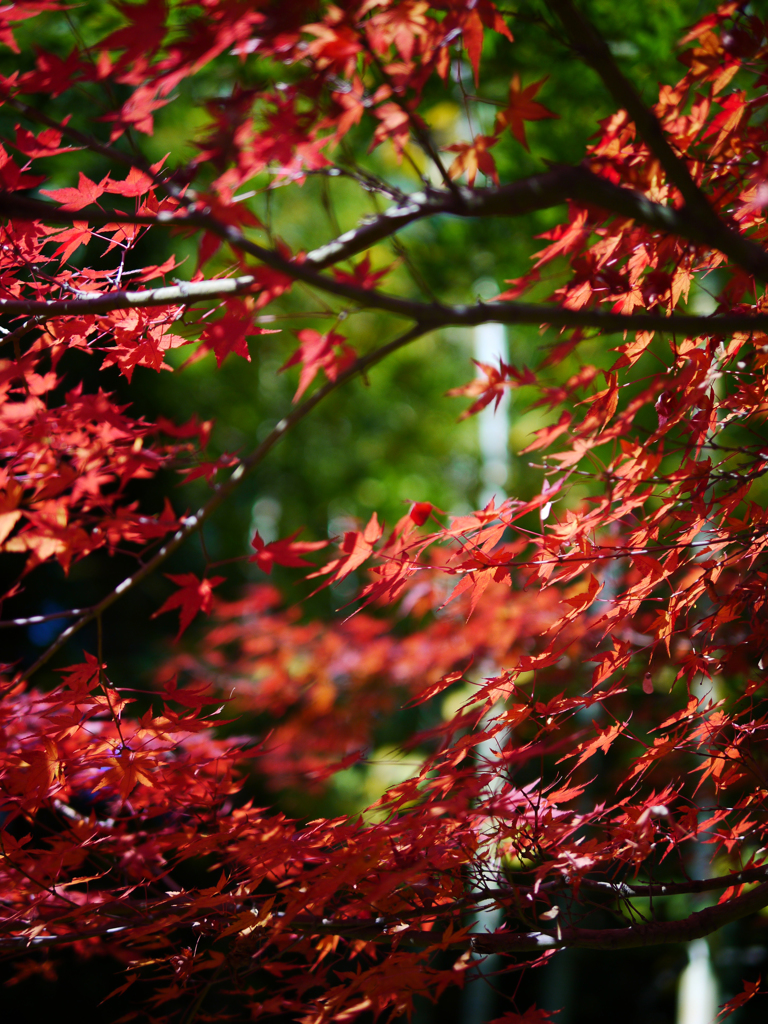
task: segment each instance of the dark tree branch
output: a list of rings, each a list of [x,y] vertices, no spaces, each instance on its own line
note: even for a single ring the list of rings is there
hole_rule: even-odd
[[[376,243],[416,221],[440,214],[468,217],[519,216],[560,205],[571,199],[632,219],[654,230],[676,235],[700,245],[719,248],[708,227],[687,212],[654,202],[638,191],[616,185],[585,167],[566,165],[501,186],[478,189],[457,186],[458,194],[443,190],[413,193],[378,216],[365,218],[359,226],[307,254],[304,263],[316,270],[321,270],[366,250]],[[170,226],[194,223],[220,235],[225,226],[207,216],[204,224],[199,223],[201,212],[192,206],[175,214],[137,215],[91,207],[75,211],[11,193],[0,193],[0,213],[12,218],[41,219],[49,222],[71,224],[76,220],[102,226],[112,223],[129,223],[147,226]],[[759,244],[728,231],[724,241],[732,251],[734,238],[740,250],[725,253],[760,279],[768,283],[768,255]],[[741,259],[746,251],[747,265]]]
[[[740,871],[704,879],[691,879],[681,882],[661,882],[645,883],[603,880],[587,878],[578,879],[579,888],[624,898],[647,897],[660,897],[676,895],[694,895],[755,882],[762,882],[768,880],[768,864],[761,866],[744,869]],[[510,888],[490,889],[478,890],[477,895],[480,899],[508,900],[511,893],[533,893],[567,889],[572,887],[567,879],[554,879],[537,886],[510,883]]]
[[[407,300],[376,291],[344,285],[318,274],[308,275],[302,265],[286,261],[278,268],[300,280],[312,279],[308,283],[352,301],[364,308],[378,309],[417,322],[427,331],[449,326],[472,326],[492,322],[514,325],[546,325],[557,328],[595,328],[606,334],[622,333],[628,330],[642,330],[685,335],[725,335],[738,331],[768,330],[768,313],[723,314],[710,316],[686,314],[659,315],[635,313],[625,314],[596,310],[575,310],[556,306],[511,302],[451,306]],[[35,300],[0,299],[0,311],[10,315],[31,314],[46,319],[58,316],[107,313],[111,310],[120,309],[191,305],[206,299],[225,298],[250,292],[258,283],[257,278],[249,274],[234,278],[223,278],[135,291],[128,290],[100,293],[83,293],[72,299]],[[250,251],[251,244],[244,240],[242,247]],[[0,346],[7,339],[0,337]]]
[[[614,882],[585,879],[580,882],[580,887],[612,894],[621,897],[658,897],[676,895],[691,895],[718,890],[747,883],[764,881],[768,875],[768,865],[759,867],[748,868],[741,871],[705,879],[693,879],[683,882],[637,883]]]
[[[0,193],[0,212],[14,211],[54,220],[86,219],[101,224],[117,222],[169,226],[193,224],[216,234],[280,273],[367,308],[379,309],[420,323],[427,330],[450,325],[473,326],[488,322],[546,325],[563,328],[595,328],[607,333],[620,333],[626,330],[651,330],[692,334],[722,334],[768,328],[768,314],[729,314],[712,317],[689,315],[618,314],[599,310],[573,310],[562,307],[512,302],[453,306],[418,302],[336,281],[318,272],[308,261],[294,262],[247,239],[238,229],[222,224],[205,211],[190,210],[178,215],[146,216],[87,210],[74,213],[31,200]],[[15,315],[55,316],[104,313],[113,309],[190,304],[205,299],[221,298],[250,291],[258,282],[254,275],[242,275],[236,278],[216,279],[151,289],[100,293],[80,293],[72,299],[0,299],[0,312]],[[527,181],[524,189],[500,194],[498,189],[483,205],[492,214],[518,209],[526,203],[522,192],[535,193],[539,183]],[[615,190],[626,195],[628,216],[630,206],[639,208],[647,202],[649,216],[664,218],[664,208],[624,189]],[[327,266],[338,257],[318,249],[318,264]],[[336,241],[343,246],[352,241],[342,236]],[[382,230],[378,220],[370,230]]]
[[[563,928],[554,933],[548,932],[515,933],[507,932],[472,936],[472,947],[475,952],[486,954],[505,952],[527,952],[568,947],[608,950],[633,948],[645,946],[687,942],[710,935],[725,925],[755,913],[768,905],[768,881],[732,900],[695,912],[681,920],[643,922],[622,928],[597,929]]]
[[[657,117],[646,105],[635,88],[619,68],[607,44],[591,23],[578,9],[571,0],[546,0],[548,6],[560,19],[572,47],[599,76],[617,104],[628,112],[643,140],[662,166],[669,181],[679,190],[685,205],[684,215],[690,223],[699,225],[711,247],[722,252],[748,272],[765,282],[766,255],[763,249],[724,223],[713,209],[704,193],[695,182],[684,159],[673,150]]]
[[[768,881],[756,889],[728,902],[697,912],[682,920],[665,922],[653,921],[615,929],[563,929],[558,933],[545,932],[477,934],[457,939],[455,945],[465,947],[469,941],[474,951],[486,954],[498,952],[528,952],[569,946],[598,949],[615,949],[680,942],[706,936],[726,924],[752,914],[768,904]],[[289,931],[305,934],[336,934],[345,938],[387,942],[398,934],[400,942],[423,947],[435,942],[435,933],[416,930],[404,932],[400,926],[407,920],[422,917],[453,917],[468,910],[470,901],[465,899],[433,909],[416,908],[412,911],[365,920],[339,920],[308,914],[293,915],[284,921]],[[34,948],[68,944],[86,937],[108,937],[146,925],[154,928],[161,919],[170,928],[185,925],[189,913],[198,914],[193,899],[176,895],[173,899],[124,901],[119,904],[123,913],[131,909],[137,915],[134,923],[116,925],[108,906],[99,909],[98,916],[107,916],[108,923],[80,930],[37,936],[0,936],[0,951],[27,947]],[[703,880],[677,883],[627,885],[585,879],[579,884],[592,890],[596,888],[622,896],[689,894],[735,885],[765,877],[768,866]],[[211,908],[207,916],[212,920],[226,921],[236,916],[246,904],[241,900],[231,903],[225,898],[221,905]],[[492,899],[502,905],[511,898],[507,890],[489,890],[477,895],[482,902]],[[60,916],[50,926],[71,927],[71,922]],[[547,883],[537,891],[561,888],[561,883]],[[520,892],[534,892],[530,886],[520,886],[515,889]]]
[[[72,609],[68,610],[41,615],[36,615],[9,620],[0,620],[0,629],[5,628],[12,628],[25,627],[55,620],[62,618],[80,616],[89,609]]]
[[[625,109],[635,124],[640,135],[661,164],[669,180],[677,188],[690,212],[704,220],[712,222],[718,220],[706,197],[694,181],[684,160],[676,154],[668,142],[658,118],[646,105],[632,83],[626,77],[618,66],[608,45],[589,20],[570,0],[546,0],[547,6],[556,14],[563,26],[572,48],[599,76],[618,106]]]
[[[459,187],[459,201],[453,194],[440,190],[414,193],[376,217],[368,218],[355,228],[308,254],[306,259],[319,269],[353,256],[415,221],[438,214],[449,214],[462,217],[519,216],[560,205],[570,199],[600,207],[609,212],[633,219],[655,230],[677,235],[701,245],[711,244],[700,223],[678,210],[652,201],[639,192],[616,185],[583,166],[565,165],[503,186],[478,189]],[[763,273],[768,281],[768,256],[760,251],[764,260]]]
[[[629,316],[593,310],[578,310],[510,303],[495,307],[491,317],[486,306],[456,307],[418,303],[333,280],[318,271],[364,250],[414,221],[440,213],[461,216],[516,216],[558,205],[571,197],[698,243],[720,249],[760,279],[768,282],[768,254],[759,245],[727,230],[723,245],[717,246],[701,223],[684,212],[651,201],[638,192],[615,185],[584,168],[564,166],[496,189],[462,189],[460,202],[449,192],[415,193],[405,201],[310,253],[300,264],[247,239],[241,231],[216,220],[207,210],[191,206],[177,214],[134,215],[94,208],[72,211],[10,193],[0,193],[0,213],[10,216],[64,223],[82,219],[94,224],[127,223],[148,226],[195,226],[211,232],[274,269],[342,299],[436,326],[451,324],[473,325],[490,320],[512,324],[545,323],[560,327],[593,327],[608,331],[663,329],[655,317],[644,314]],[[258,282],[249,274],[235,278],[197,282],[156,289],[79,295],[71,299],[42,300],[0,299],[0,309],[10,315],[31,314],[47,316],[106,312],[111,309],[174,304],[179,305],[246,292]],[[758,318],[740,314],[738,320],[719,319],[715,330],[708,318],[670,318],[669,329],[711,334],[758,327]]]

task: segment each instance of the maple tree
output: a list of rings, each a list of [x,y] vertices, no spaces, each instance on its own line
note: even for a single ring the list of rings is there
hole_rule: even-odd
[[[768,24],[733,1],[706,15],[681,41],[685,75],[648,106],[622,71],[599,31],[572,0],[545,0],[545,26],[600,78],[614,105],[580,160],[502,181],[512,153],[533,149],[535,122],[557,122],[557,97],[515,71],[515,48],[528,23],[487,0],[361,0],[334,4],[152,3],[116,6],[121,25],[60,55],[38,48],[30,68],[4,77],[1,104],[14,123],[0,150],[2,265],[0,542],[13,578],[2,596],[3,628],[61,619],[69,622],[35,662],[3,666],[0,954],[19,957],[19,977],[46,970],[59,950],[111,954],[128,966],[123,991],[150,978],[150,1020],[202,1019],[212,991],[255,1019],[288,1015],[313,1023],[411,1012],[417,995],[435,999],[474,975],[484,956],[501,955],[501,973],[545,964],[562,948],[626,949],[698,939],[768,908],[764,679],[768,445],[764,427],[768,381],[766,104]],[[405,516],[388,528],[376,515],[328,540],[254,536],[243,557],[267,575],[275,565],[300,571],[319,590],[363,579],[351,606],[332,624],[307,620],[264,581],[234,600],[216,596],[227,567],[207,559],[204,574],[165,572],[176,550],[196,537],[277,444],[336,390],[428,333],[490,322],[543,328],[536,360],[478,366],[478,377],[452,390],[475,414],[509,393],[544,416],[525,450],[537,475],[536,489],[454,517],[416,496]],[[250,452],[209,457],[210,422],[141,417],[104,385],[117,372],[130,389],[138,369],[159,371],[203,359],[246,360],[280,315],[288,321],[280,373],[297,374],[293,406]],[[557,211],[530,268],[489,302],[397,293],[378,243],[431,218],[519,219],[540,211]],[[114,684],[104,614],[155,573],[175,588],[147,616],[179,615],[179,639],[200,613],[213,616],[197,644],[178,643],[149,688]],[[371,764],[381,723],[403,708],[410,770],[357,813],[294,819],[274,808],[276,792],[295,786],[323,798]],[[276,235],[268,204],[318,178],[362,190],[385,207],[309,252]],[[90,607],[14,619],[13,606],[36,572],[129,552],[136,569]],[[140,147],[183,84],[225,59],[243,72],[231,95],[212,99],[192,158],[148,160]],[[136,484],[178,471],[209,489],[197,513],[146,506]],[[440,140],[426,101],[457,81],[464,96],[464,135]],[[14,52],[25,21],[68,9],[43,0],[0,10],[0,42]],[[498,46],[511,70],[503,99],[483,96],[485,55]],[[101,99],[86,121],[48,114],[46,97],[79,103],[78,89]],[[94,643],[49,686],[37,681],[95,624]],[[376,343],[358,351],[347,323],[358,309],[376,313]],[[718,902],[672,917],[668,898],[710,893]],[[195,251],[195,270],[185,271],[177,253],[151,264],[171,238]],[[473,926],[473,912],[496,906],[504,922],[490,933]],[[108,169],[95,181],[71,156],[95,153]],[[759,989],[749,978],[723,1014],[744,1005]],[[543,1011],[508,1011],[500,1021],[547,1020]],[[690,860],[704,849],[710,874],[694,878]],[[712,311],[695,308],[709,288]],[[409,191],[401,167],[421,180]]]

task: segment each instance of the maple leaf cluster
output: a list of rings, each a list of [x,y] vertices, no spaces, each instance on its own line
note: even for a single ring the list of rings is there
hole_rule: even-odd
[[[153,1020],[192,1019],[217,985],[252,1019],[292,1016],[310,1024],[411,1014],[415,999],[474,982],[480,957],[499,953],[505,971],[537,966],[562,947],[607,949],[692,941],[768,907],[765,663],[768,533],[767,125],[768,23],[730,2],[705,17],[682,39],[684,76],[647,107],[573,0],[547,0],[565,41],[598,75],[614,103],[580,162],[502,183],[492,148],[529,146],[525,124],[555,118],[514,66],[525,21],[485,0],[357,0],[336,4],[148,3],[115,6],[120,26],[63,56],[24,46],[25,65],[2,79],[2,102],[14,125],[0,145],[0,453],[0,542],[12,582],[3,584],[1,628],[21,628],[59,616],[14,617],[14,603],[31,577],[56,561],[63,572],[97,554],[134,558],[132,572],[88,607],[63,612],[68,624],[35,662],[3,665],[0,711],[0,952],[30,958],[66,947],[117,955],[133,966],[120,995],[141,975],[154,980]],[[342,621],[311,622],[263,582],[225,601],[223,564],[166,576],[176,589],[147,617],[179,612],[178,644],[144,689],[113,684],[104,614],[197,535],[286,434],[345,383],[428,333],[491,322],[543,328],[536,359],[504,358],[449,394],[473,400],[465,415],[491,411],[510,390],[540,418],[526,447],[536,484],[456,517],[420,499],[390,528],[375,514],[334,538],[254,537],[240,559],[266,575],[276,565],[305,573],[314,588],[355,594]],[[291,323],[280,370],[299,374],[293,403],[250,451],[206,456],[210,422],[143,419],[101,384],[111,379],[134,395],[142,375],[205,359],[248,359],[278,316]],[[408,225],[434,217],[512,217],[565,209],[525,272],[490,302],[453,306],[446,296],[399,294],[378,246]],[[309,252],[277,236],[272,220],[275,190],[295,190],[338,179],[378,201],[376,212]],[[193,79],[205,94],[206,121],[189,154],[151,163],[140,154],[158,116]],[[208,488],[194,515],[152,505],[140,485],[167,469]],[[470,136],[441,148],[429,127],[425,104],[457,80]],[[0,44],[18,54],[34,18],[63,18],[63,5],[45,0],[0,10]],[[508,100],[483,97],[484,54],[498,46],[509,56]],[[672,920],[655,914],[659,899],[718,891],[720,902]],[[151,265],[145,256],[155,239],[181,238],[197,257],[189,273],[175,255]],[[398,733],[391,757],[404,771],[375,789],[385,721]],[[52,683],[40,670],[69,654],[93,623],[94,643]],[[232,61],[242,72],[230,95],[209,94],[216,69]],[[73,152],[104,160],[104,174],[71,173]],[[388,153],[422,176],[408,193],[400,168],[387,179]],[[499,1024],[547,1021],[542,1010],[506,1011]],[[734,1011],[759,991],[749,978],[722,1011]],[[351,312],[375,314],[376,331],[355,335]],[[611,910],[616,926],[594,929],[587,919],[595,907]],[[77,117],[52,117],[40,96],[68,103]],[[200,614],[213,616],[196,642],[179,641]],[[711,877],[692,880],[685,863],[710,861]],[[490,131],[473,130],[488,103],[498,109]],[[294,793],[295,818],[274,808],[283,793]],[[490,906],[502,922],[489,931],[476,924]],[[101,104],[84,118],[81,91]],[[338,794],[358,788],[353,812]],[[648,921],[632,901],[651,899]],[[321,312],[299,305],[312,294]]]

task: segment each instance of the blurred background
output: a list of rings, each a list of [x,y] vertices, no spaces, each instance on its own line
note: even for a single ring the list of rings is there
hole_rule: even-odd
[[[548,420],[546,412],[528,409],[523,389],[479,430],[476,418],[458,422],[467,401],[444,394],[475,376],[471,359],[506,347],[515,366],[538,362],[542,340],[534,327],[480,334],[453,328],[423,338],[336,393],[287,436],[205,528],[204,544],[191,539],[164,568],[168,573],[201,572],[206,564],[232,560],[218,594],[234,599],[246,583],[267,578],[244,558],[255,530],[268,542],[304,526],[303,540],[325,539],[355,528],[375,511],[390,527],[414,501],[427,501],[454,515],[479,507],[493,494],[528,498],[541,489],[542,470],[517,454]],[[396,325],[375,313],[352,311],[339,324],[319,295],[300,288],[270,308],[269,334],[249,339],[250,361],[231,355],[218,371],[212,353],[185,367],[191,347],[169,353],[173,374],[137,368],[130,387],[114,368],[101,369],[97,359],[70,352],[61,363],[62,393],[78,379],[113,392],[139,416],[213,421],[208,457],[252,450],[290,408],[299,373],[278,371],[297,346],[296,329],[336,327],[360,353],[396,336]],[[460,303],[490,296],[527,271],[540,234],[561,220],[562,210],[552,210],[507,222],[440,217],[414,225],[372,250],[373,269],[393,266],[383,284],[392,293]],[[560,118],[526,124],[531,154],[511,140],[494,150],[502,182],[545,169],[544,161],[577,162],[599,121],[613,110],[598,79],[552,37],[537,3],[527,0],[515,6],[515,66],[489,32],[482,67],[482,96],[503,101],[515,71],[525,85],[547,76],[538,98]],[[675,948],[614,954],[562,953],[543,971],[491,982],[525,1007],[534,1001],[557,1014],[557,1024],[592,1024],[621,1017],[625,1024],[706,1024],[678,1005],[679,980],[688,962],[688,950]],[[682,75],[675,42],[711,6],[698,0],[591,0],[584,5],[648,102],[655,101],[659,82],[673,83]],[[215,118],[235,111],[237,90],[260,90],[275,81],[276,69],[260,60],[225,57],[180,85],[176,101],[157,112],[154,135],[137,137],[146,157],[180,167],[194,159]],[[376,209],[376,199],[348,178],[317,176],[297,187],[273,187],[265,177],[253,181],[252,209],[292,248],[307,251],[330,240]],[[65,956],[57,980],[39,977],[4,988],[5,1019],[35,1024],[53,1011],[59,1020],[115,1021],[130,1013],[142,995],[98,1005],[121,978],[119,965]],[[115,685],[145,686],[173,648],[176,615],[148,619],[173,589],[159,573],[129,594],[105,616],[106,656]],[[117,584],[136,565],[129,555],[95,555],[73,566],[67,579],[57,565],[46,565],[26,579],[24,592],[3,608],[4,619],[88,606]],[[20,55],[2,50],[0,68],[4,74],[32,67],[36,46],[65,58],[74,45],[89,45],[122,23],[117,3],[90,0],[19,25]],[[436,139],[443,147],[469,135],[464,98],[475,91],[470,69],[458,63],[447,87],[434,83],[423,109]],[[418,173],[431,173],[416,146],[401,163],[388,145],[365,157],[369,140],[364,127],[352,129],[336,156],[341,166],[362,159],[371,170],[405,192],[420,187]],[[329,618],[354,597],[360,578],[308,598],[310,588],[297,571],[276,568],[272,579],[304,618]],[[759,972],[767,953],[762,946],[745,946],[737,925],[714,941],[713,967],[723,994],[748,971]],[[397,759],[349,775],[334,795],[336,813],[357,811],[397,779]],[[180,474],[170,471],[135,487],[135,498],[155,512],[168,494],[176,511],[195,510],[207,495],[204,481],[181,487]],[[136,266],[161,263],[174,252],[184,264],[177,274],[184,279],[195,271],[195,240],[153,233],[128,257]],[[62,627],[55,621],[3,633],[3,662],[32,663]],[[437,1007],[419,1006],[417,1020],[480,1024],[496,999],[458,1001],[449,997]],[[76,110],[70,94],[46,100],[46,114],[94,131],[93,107],[112,103],[85,85]],[[110,169],[103,157],[81,152],[51,162],[48,189],[72,185],[80,170],[97,181]],[[55,668],[82,660],[82,649],[95,650],[95,633],[84,630],[39,677],[38,686],[51,685]],[[93,265],[102,256],[97,242],[74,253],[73,266]],[[1,136],[12,139],[18,116],[0,107]],[[310,814],[319,808],[301,804],[301,794],[285,793],[284,807]],[[742,1011],[743,1024],[761,1019],[765,1008],[757,998]],[[610,366],[612,353],[581,350],[579,358]],[[557,267],[532,298],[544,299],[559,283]],[[207,277],[230,267],[224,251],[206,266]],[[204,622],[189,629],[181,644],[192,648]],[[579,366],[575,356],[556,371],[565,377]],[[489,128],[497,108],[486,106],[488,123],[471,129]],[[584,495],[573,488],[567,501],[577,505]],[[707,305],[703,287],[691,299]],[[2,965],[13,983],[12,965]]]

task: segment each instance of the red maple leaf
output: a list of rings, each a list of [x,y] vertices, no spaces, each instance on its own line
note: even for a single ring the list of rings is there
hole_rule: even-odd
[[[228,304],[227,309],[224,316],[208,325],[201,336],[201,346],[190,361],[195,362],[209,351],[213,351],[219,368],[229,354],[236,354],[250,362],[250,355],[246,339],[247,335],[255,336],[264,334],[279,333],[279,330],[262,328],[253,324],[253,316],[241,305]]]
[[[132,167],[127,177],[122,181],[109,181],[105,186],[105,191],[111,193],[133,198],[143,195],[150,189],[153,183],[151,177],[136,167]],[[152,171],[158,170],[163,161],[153,166]]]
[[[68,146],[60,147],[62,133],[52,128],[45,129],[35,136],[32,132],[18,125],[16,131],[16,148],[30,158],[53,156],[66,152],[72,151],[73,147]]]
[[[0,10],[0,45],[6,46],[15,53],[21,52],[9,26],[16,22],[33,17],[42,11],[52,11],[62,9],[57,3],[46,3],[41,0],[37,0],[37,2],[15,3],[4,5]]]
[[[325,18],[323,22],[305,25],[302,30],[315,36],[317,40],[307,45],[307,53],[312,56],[318,69],[327,69],[332,73],[347,75],[351,74],[362,47],[357,33],[350,25],[344,24],[344,13],[338,8],[333,8],[331,13]]]
[[[527,368],[520,370],[505,363],[500,359],[498,367],[472,360],[478,368],[485,374],[485,378],[479,377],[465,385],[449,390],[446,394],[450,397],[472,397],[479,396],[476,402],[461,414],[460,421],[478,413],[492,402],[497,410],[505,391],[513,387],[533,384],[537,381],[535,375]]]
[[[327,546],[328,541],[296,541],[295,538],[303,531],[299,529],[286,538],[265,544],[257,530],[251,543],[257,553],[249,558],[249,562],[255,562],[265,573],[270,574],[274,564],[290,567],[301,567],[313,565],[299,556],[312,551],[319,550]]]
[[[510,1011],[505,1012],[502,1016],[494,1019],[490,1024],[555,1024],[550,1012],[534,1007],[530,1007],[524,1014],[520,1014]],[[556,1013],[560,1011],[553,1011]]]
[[[153,111],[161,108],[170,102],[170,98],[160,96],[153,85],[142,85],[134,90],[118,112],[104,115],[101,120],[114,122],[115,126],[112,130],[109,140],[113,141],[119,137],[126,128],[133,127],[137,130],[149,135],[153,133],[154,126]]]
[[[204,683],[180,688],[178,686],[178,676],[175,674],[168,680],[164,684],[160,694],[164,701],[173,701],[189,708],[199,708],[217,701],[219,697],[208,683]]]
[[[432,513],[433,505],[429,502],[416,502],[412,507],[409,514],[410,518],[419,526],[423,525]]]
[[[210,485],[213,479],[219,470],[238,464],[239,460],[233,453],[226,453],[215,460],[203,462],[192,468],[178,471],[184,474],[183,481],[186,484],[196,479],[205,478],[206,482]]]
[[[510,86],[509,99],[507,107],[498,113],[496,121],[496,131],[501,132],[506,126],[514,136],[525,148],[529,149],[525,131],[524,122],[552,118],[556,119],[560,117],[533,99],[543,85],[547,80],[547,76],[522,89],[519,73],[513,76]]]
[[[293,399],[294,403],[298,402],[315,377],[321,368],[329,381],[335,381],[340,373],[349,367],[355,360],[356,354],[353,348],[347,344],[346,339],[334,331],[323,334],[310,327],[297,332],[301,345],[281,368],[280,373],[294,365],[301,364],[302,368],[300,374],[299,385]]]
[[[462,34],[464,46],[473,69],[475,84],[479,82],[479,70],[483,47],[484,27],[490,28],[512,41],[513,37],[503,18],[490,0],[477,0],[471,4],[456,4],[443,25],[443,31],[453,31],[458,28]]]
[[[126,50],[121,64],[136,57],[148,57],[160,44],[165,34],[168,9],[165,0],[148,0],[143,4],[120,3],[116,5],[121,15],[128,23],[125,27],[118,28],[99,44],[105,50]]]
[[[60,685],[78,693],[81,699],[99,684],[101,671],[104,666],[99,664],[98,659],[85,650],[84,655],[84,663],[69,666],[60,670],[64,677]]]
[[[395,263],[377,271],[371,271],[371,257],[369,252],[360,262],[353,264],[353,273],[347,273],[332,267],[332,273],[338,281],[356,286],[361,288],[370,289],[374,288],[382,278],[392,271]]]
[[[212,590],[226,578],[217,576],[200,580],[192,572],[179,575],[165,575],[181,589],[172,594],[158,610],[152,614],[152,618],[178,607],[180,611],[180,620],[179,631],[175,639],[178,640],[200,610],[207,615],[212,609]]]
[[[753,982],[743,980],[743,990],[731,999],[722,1005],[717,1017],[718,1022],[724,1020],[740,1007],[757,995],[761,985],[759,978]]]
[[[68,187],[54,190],[41,189],[42,193],[62,203],[64,209],[76,211],[93,203],[106,191],[108,175],[98,184],[92,181],[81,170],[77,188]]]
[[[36,60],[36,70],[23,75],[21,80],[25,91],[31,93],[44,93],[49,96],[56,97],[67,91],[82,75],[81,67],[83,62],[80,49],[76,48],[63,60],[54,54],[44,52],[39,54]]]
[[[333,560],[315,573],[310,575],[310,578],[326,575],[330,576],[329,584],[343,579],[364,563],[373,552],[375,544],[381,537],[383,533],[383,527],[379,524],[377,515],[375,511],[363,531],[349,531],[345,533],[341,545],[342,556]]]
[[[72,254],[82,245],[88,243],[92,233],[88,221],[74,221],[72,226],[54,234],[50,237],[59,242],[59,247],[53,252],[53,258],[60,255],[62,263],[66,262]]]

